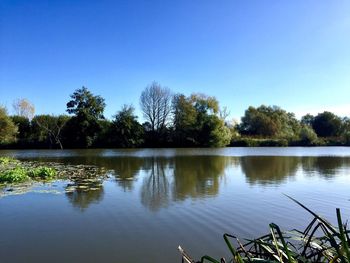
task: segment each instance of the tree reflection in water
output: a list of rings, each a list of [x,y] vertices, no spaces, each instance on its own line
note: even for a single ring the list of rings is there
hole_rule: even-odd
[[[142,158],[132,157],[123,157],[121,158],[114,159],[114,160],[110,166],[108,168],[113,170],[110,170],[111,174],[112,173],[116,180],[119,186],[125,191],[132,191],[134,182],[143,165],[144,165],[144,161]]]
[[[229,157],[215,156],[191,156],[181,157],[171,158],[147,158],[143,167],[145,171],[141,188],[141,203],[153,211],[157,211],[159,208],[168,206],[171,200],[184,200],[187,198],[200,198],[214,196],[218,194],[219,190],[220,179],[224,174],[225,169],[228,165],[233,163],[233,159]]]
[[[300,163],[300,157],[269,156],[247,156],[245,157],[241,157],[241,168],[246,177],[247,182],[250,184],[266,185],[271,184],[279,184],[283,182],[286,178],[290,178],[295,176],[297,170]]]
[[[302,160],[302,168],[305,174],[309,176],[321,176],[326,179],[330,179],[336,176],[340,169],[344,169],[344,168],[348,169],[350,166],[350,158],[340,157],[335,157],[324,156],[320,157],[303,157]]]
[[[146,173],[143,179],[143,183],[141,189],[141,203],[148,208],[153,211],[157,211],[160,207],[165,207],[169,204],[170,196],[169,190],[170,188],[169,183],[169,179],[172,175],[172,171],[169,167],[169,160],[162,158],[157,158],[147,158],[145,161],[143,169],[144,169]]]
[[[350,158],[338,157],[301,157],[279,156],[246,156],[240,157],[218,156],[186,156],[164,157],[148,157],[144,158],[138,157],[123,156],[121,157],[103,157],[91,158],[84,160],[84,164],[94,164],[102,167],[115,177],[118,185],[125,191],[134,191],[134,185],[138,176],[141,180],[140,193],[141,203],[152,211],[156,211],[163,207],[167,207],[173,201],[181,201],[190,198],[204,198],[217,196],[224,181],[229,167],[234,167],[244,175],[248,184],[255,185],[278,185],[291,178],[295,177],[298,171],[307,176],[317,175],[327,179],[337,175],[340,169],[350,168]],[[68,191],[67,196],[74,206],[84,210],[92,203],[101,201],[103,197],[103,189],[100,181],[96,184],[92,183],[92,187],[88,186],[77,179],[73,180],[74,191]]]
[[[102,200],[104,195],[103,182],[103,178],[97,176],[93,177],[74,177],[70,179],[72,183],[68,183],[65,189],[67,197],[69,201],[74,207],[79,209],[82,211],[86,210],[90,205],[94,203],[98,203]]]
[[[183,200],[189,197],[194,198],[212,196],[218,195],[220,179],[225,173],[225,170],[229,165],[234,163],[235,158],[231,157],[217,156],[194,156],[192,157],[178,157],[174,159],[174,172],[173,195],[174,200]]]

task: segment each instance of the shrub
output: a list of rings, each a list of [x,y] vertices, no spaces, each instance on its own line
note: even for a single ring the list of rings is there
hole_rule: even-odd
[[[303,126],[301,129],[299,134],[300,140],[301,145],[316,145],[318,140],[317,135],[313,129],[311,127],[307,126]]]
[[[241,138],[234,140],[231,142],[231,146],[244,147],[256,147],[260,146],[271,147],[283,147],[288,146],[288,140],[284,139],[264,139],[252,138],[246,137],[248,138]]]
[[[234,140],[231,142],[231,146],[242,147],[255,147],[259,145],[258,140],[251,138],[239,138],[241,139]]]
[[[284,147],[288,146],[288,140],[284,139],[268,139],[266,140],[262,140],[259,142],[259,146],[274,147]]]

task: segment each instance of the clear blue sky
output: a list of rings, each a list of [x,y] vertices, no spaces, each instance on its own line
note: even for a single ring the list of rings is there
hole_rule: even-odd
[[[249,105],[257,106],[261,104],[278,105],[299,115],[303,113],[330,110],[342,115],[350,115],[350,0],[296,0],[290,1],[250,0],[195,0],[93,1],[49,0],[45,1],[11,0],[0,0],[0,102],[11,111],[13,99],[26,97],[36,105],[36,114],[49,113],[57,114],[64,113],[69,96],[74,90],[84,85],[94,93],[105,97],[107,105],[105,115],[109,119],[125,102],[139,108],[139,95],[146,85],[155,80],[175,91],[188,95],[194,91],[216,96],[222,105],[229,106],[231,117],[240,118]]]

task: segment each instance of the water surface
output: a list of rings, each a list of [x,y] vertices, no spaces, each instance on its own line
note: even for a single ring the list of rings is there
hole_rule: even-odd
[[[83,182],[77,178],[71,181],[62,180],[45,184],[26,185],[20,195],[13,195],[9,192],[3,192],[0,202],[0,262],[181,262],[176,247],[181,244],[195,259],[206,253],[216,257],[229,255],[221,235],[226,232],[242,237],[252,238],[267,232],[269,223],[275,222],[285,229],[306,227],[310,217],[306,212],[285,197],[284,193],[292,196],[335,223],[335,207],[341,207],[345,218],[350,218],[350,148],[338,147],[323,147],[307,148],[297,147],[293,148],[233,148],[211,149],[151,149],[129,150],[52,150],[0,151],[0,155],[6,155],[26,160],[94,165],[105,169],[108,178]],[[78,188],[82,185],[88,186],[88,190]]]

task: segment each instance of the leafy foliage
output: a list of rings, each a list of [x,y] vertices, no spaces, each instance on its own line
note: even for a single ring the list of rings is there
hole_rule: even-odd
[[[8,118],[7,112],[5,108],[0,106],[0,144],[4,144],[13,142],[14,141],[15,141],[18,128],[17,127],[9,117]]]
[[[114,117],[111,128],[111,132],[112,142],[113,146],[117,147],[130,148],[140,146],[143,142],[143,129],[142,125],[138,123],[137,118],[138,117],[134,114],[134,110],[133,106],[124,105],[122,108]]]
[[[325,111],[325,112],[319,114],[314,118],[312,122],[312,126],[318,136],[323,137],[336,136],[340,134],[342,122],[341,118],[330,112]]]
[[[318,140],[317,135],[313,129],[309,126],[307,125],[303,125],[300,131],[299,135],[300,141],[302,145],[316,145]]]
[[[215,97],[207,96],[203,94],[193,94],[188,98],[181,94],[174,96],[172,105],[173,111],[173,125],[174,129],[173,136],[175,143],[181,146],[199,146],[220,147],[228,145],[231,139],[231,131],[225,124],[224,120],[219,117],[219,104]]]
[[[17,127],[18,128],[18,132],[16,135],[16,140],[20,142],[24,142],[30,137],[31,133],[31,124],[30,120],[26,117],[17,115],[10,117],[13,122]]]
[[[0,107],[0,148],[60,148],[117,147],[222,147],[227,145],[236,146],[283,146],[350,145],[350,121],[348,117],[342,118],[330,112],[324,112],[315,116],[307,114],[298,121],[293,114],[277,106],[268,106],[262,105],[256,108],[251,106],[246,110],[240,122],[226,122],[229,113],[226,107],[221,108],[218,101],[215,97],[199,93],[195,93],[188,96],[181,94],[172,95],[170,90],[156,82],[152,83],[144,89],[140,97],[140,106],[146,121],[142,125],[138,122],[134,107],[126,105],[110,120],[104,118],[103,112],[106,105],[102,97],[91,93],[86,87],[75,90],[67,104],[67,112],[73,116],[38,115],[33,117],[29,112],[34,112],[29,101],[25,99],[17,100],[15,110],[17,115],[9,117],[5,109]]]
[[[32,178],[50,179],[55,177],[57,173],[55,169],[48,167],[40,166],[28,171],[28,176]]]
[[[250,107],[245,111],[245,115],[241,118],[241,123],[238,127],[241,134],[246,135],[253,135],[265,137],[285,138],[290,139],[297,136],[299,132],[300,128],[300,124],[296,119],[293,113],[289,113],[277,106],[269,106],[261,105],[259,108]]]
[[[81,148],[85,148],[91,146],[96,138],[101,129],[99,123],[99,119],[104,119],[103,112],[105,107],[105,103],[102,97],[93,95],[87,88],[83,87],[81,89],[77,89],[71,96],[71,100],[67,104],[67,112],[75,116],[67,122],[68,129],[70,131],[66,133],[66,136],[70,145]]]
[[[21,162],[15,159],[7,157],[0,157],[0,183],[17,183],[25,181],[31,179],[52,179],[57,175],[57,171],[53,168],[43,166],[35,167],[28,167],[24,166]]]
[[[0,183],[16,183],[25,181],[29,179],[29,177],[26,169],[22,167],[18,166],[15,167],[4,171],[0,171]]]

